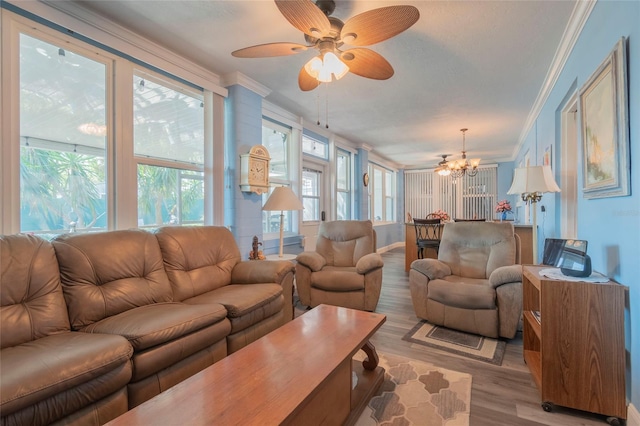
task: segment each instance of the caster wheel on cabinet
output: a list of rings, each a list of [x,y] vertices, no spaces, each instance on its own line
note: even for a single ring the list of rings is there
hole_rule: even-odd
[[[541,406],[545,412],[551,412],[553,409],[553,404],[545,401],[546,402],[541,403]]]
[[[608,417],[606,420],[607,423],[612,426],[621,426],[622,424],[621,420],[619,418],[615,417]]]

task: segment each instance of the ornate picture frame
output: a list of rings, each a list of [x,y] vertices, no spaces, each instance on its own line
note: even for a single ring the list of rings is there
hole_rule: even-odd
[[[581,134],[583,158],[583,196],[588,199],[625,196],[630,195],[629,123],[628,115],[627,98],[628,89],[627,74],[626,40],[623,36],[611,52],[579,91],[579,103],[581,123]]]

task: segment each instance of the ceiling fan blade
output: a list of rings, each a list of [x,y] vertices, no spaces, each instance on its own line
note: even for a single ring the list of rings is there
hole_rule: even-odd
[[[310,91],[314,89],[319,86],[320,82],[315,78],[310,75],[306,70],[304,66],[303,66],[300,71],[298,78],[299,87],[303,91]]]
[[[232,56],[242,58],[254,58],[271,57],[292,55],[307,50],[307,46],[295,43],[281,42],[276,43],[272,43],[257,45],[237,50],[232,52]]]
[[[326,15],[310,0],[275,0],[277,7],[284,16],[294,27],[308,35],[317,38],[328,36],[331,29],[331,25]]]
[[[394,73],[393,67],[384,57],[372,50],[364,48],[354,48],[341,53],[340,59],[349,67],[349,71],[357,75],[367,78],[382,80],[389,79]]]
[[[365,46],[374,44],[390,38],[404,31],[413,25],[419,18],[419,11],[415,6],[401,5],[374,9],[357,15],[346,21],[341,31],[341,39],[347,44],[358,46]]]

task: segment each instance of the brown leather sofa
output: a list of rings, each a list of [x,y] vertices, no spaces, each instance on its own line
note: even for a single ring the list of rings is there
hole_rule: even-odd
[[[0,237],[0,409],[2,425],[44,425],[66,418],[69,423],[88,424],[105,423],[128,409],[126,386],[132,376],[132,347],[125,337],[114,335],[101,335],[71,331],[54,250],[51,243],[37,237],[22,234]]]
[[[53,422],[99,425],[147,400],[290,320],[293,310],[291,297],[294,265],[289,262],[242,261],[232,234],[224,227],[170,228],[157,229],[156,234],[140,230],[129,230],[59,236],[50,242],[28,235],[2,236],[2,279],[0,287],[0,317],[2,321],[0,385],[2,424],[49,424]],[[55,302],[43,301],[40,286],[57,295]],[[33,292],[34,309],[26,302],[29,292]],[[78,344],[58,342],[65,335]],[[33,274],[33,268],[44,269],[48,274]],[[34,322],[41,314],[48,320]],[[64,376],[73,373],[73,381]],[[58,322],[47,319],[58,317]]]

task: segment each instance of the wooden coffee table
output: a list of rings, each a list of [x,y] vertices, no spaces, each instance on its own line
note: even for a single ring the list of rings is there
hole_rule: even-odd
[[[274,331],[108,423],[109,426],[122,425],[278,425],[353,424],[383,381],[384,369],[378,366],[378,357],[369,339],[386,320],[385,315],[326,305],[320,305]],[[367,355],[367,359],[360,364],[351,359],[361,348]],[[352,371],[357,375],[357,383],[352,390]]]

